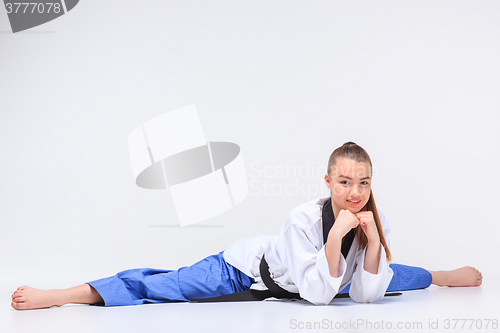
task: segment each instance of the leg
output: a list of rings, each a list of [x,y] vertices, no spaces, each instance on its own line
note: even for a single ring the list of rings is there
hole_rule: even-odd
[[[13,293],[11,306],[17,310],[48,308],[54,306],[61,306],[68,303],[91,304],[102,303],[103,301],[99,294],[88,283],[71,288],[58,290],[41,290],[27,286],[23,286],[19,288]]]
[[[477,270],[470,266],[448,271],[428,271],[422,268],[415,267],[397,264],[390,264],[390,267],[393,269],[394,275],[387,291],[397,291],[419,289],[428,287],[431,283],[440,286],[460,287],[471,286],[479,286],[482,282],[482,274]]]
[[[482,284],[482,275],[478,270],[468,266],[449,271],[428,271],[422,268],[398,264],[389,264],[394,273],[393,277],[387,290],[388,292],[410,290],[426,288],[432,284],[440,286],[460,287],[469,286],[478,286]],[[349,293],[350,284],[343,289],[340,293]]]
[[[429,271],[432,276],[432,284],[440,286],[460,287],[463,286],[478,286],[482,284],[482,274],[476,269],[469,266],[464,267],[449,271]]]
[[[110,277],[93,281],[83,285],[63,290],[40,290],[25,286],[19,288],[12,296],[13,300],[12,307],[19,310],[45,308],[71,303],[90,304],[102,304],[106,306],[129,305],[152,303],[182,301],[215,297],[230,294],[248,289],[253,282],[251,278],[225,262],[222,252],[216,255],[210,256],[189,267],[183,267],[176,271],[152,269],[148,268],[127,270]]]

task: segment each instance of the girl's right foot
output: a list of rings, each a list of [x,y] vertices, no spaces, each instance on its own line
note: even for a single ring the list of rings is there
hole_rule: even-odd
[[[432,276],[432,284],[440,286],[460,287],[469,286],[478,286],[482,284],[482,274],[476,269],[469,266],[464,267],[449,271],[429,271]]]
[[[26,286],[22,286],[17,289],[12,295],[12,301],[11,305],[14,309],[19,310],[49,308],[53,306],[59,306],[63,305],[60,299],[59,294],[59,290],[42,290]]]

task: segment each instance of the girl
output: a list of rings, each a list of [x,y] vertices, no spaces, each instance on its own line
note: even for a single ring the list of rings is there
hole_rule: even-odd
[[[139,269],[126,270],[113,276],[63,290],[41,290],[25,286],[18,288],[12,295],[12,307],[18,310],[44,308],[72,303],[95,304],[110,306],[179,301],[212,301],[261,300],[269,297],[286,298],[302,298],[314,304],[328,304],[339,294],[348,294],[355,302],[371,302],[382,299],[386,291],[408,290],[428,287],[431,283],[440,286],[479,286],[482,282],[482,273],[471,267],[464,267],[451,271],[428,271],[421,268],[388,263],[391,257],[389,246],[390,229],[384,215],[377,210],[371,188],[372,166],[370,158],[363,148],[352,142],[347,142],[330,155],[325,181],[331,196],[307,202],[293,209],[288,215],[278,236],[261,236],[239,241],[217,255],[212,255],[189,267],[183,267],[177,270]]]

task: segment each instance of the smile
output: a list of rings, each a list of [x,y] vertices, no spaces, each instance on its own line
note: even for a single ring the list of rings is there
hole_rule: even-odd
[[[360,200],[347,200],[348,203],[352,206],[356,206],[362,201]]]

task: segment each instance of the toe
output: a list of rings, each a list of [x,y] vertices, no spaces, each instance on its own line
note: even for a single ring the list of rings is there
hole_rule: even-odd
[[[20,303],[25,302],[25,299],[21,297],[16,297],[12,298],[12,301],[15,302]]]
[[[17,310],[23,310],[28,309],[28,304],[24,302],[12,302],[15,303],[15,307],[13,307]]]
[[[23,303],[17,302],[15,302],[15,301],[11,303],[11,305],[14,309],[19,310],[20,310],[24,309],[24,305]]]

